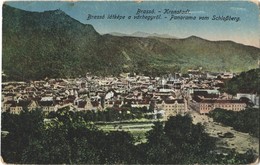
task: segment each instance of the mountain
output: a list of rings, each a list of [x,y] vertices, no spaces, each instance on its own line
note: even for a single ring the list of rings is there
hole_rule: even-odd
[[[131,36],[130,37],[132,36],[133,37],[144,37],[142,38],[151,37],[166,38],[178,38],[167,34],[160,34],[154,33],[152,34],[144,32],[138,32],[140,31],[136,32],[135,32],[131,34],[126,34],[117,32],[113,32],[109,33],[110,35],[115,36],[122,36],[120,37],[125,36],[129,36],[127,37]]]
[[[139,37],[148,37],[152,35],[149,33],[137,31],[137,32],[132,33],[130,36]]]
[[[144,32],[138,32],[140,31],[133,33],[129,36],[140,37],[151,37],[166,38],[176,38],[174,39],[178,38],[167,34],[162,34],[152,33],[152,34]]]
[[[131,35],[127,34],[116,32],[112,32],[108,33],[109,35],[116,36],[129,36]]]
[[[177,39],[177,37],[169,35],[170,34],[160,34],[154,33],[150,35],[150,37],[154,37],[165,38],[173,38]]]
[[[47,77],[75,77],[80,75],[84,76],[88,72],[99,75],[117,75],[122,72],[137,72],[152,75],[156,75],[176,71],[186,72],[189,69],[201,67],[205,70],[214,71],[233,71],[238,72],[248,70],[257,67],[257,61],[260,57],[260,49],[253,47],[235,43],[230,41],[208,41],[194,36],[184,39],[149,37],[148,38],[127,36],[113,36],[109,34],[101,35],[97,33],[92,25],[83,24],[67,15],[67,14],[60,10],[40,12],[30,12],[3,5],[3,29],[2,42],[3,50],[2,55],[3,65],[2,67],[9,80],[18,80],[41,79]]]

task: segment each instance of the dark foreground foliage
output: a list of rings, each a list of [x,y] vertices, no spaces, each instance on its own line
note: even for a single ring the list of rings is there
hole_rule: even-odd
[[[243,111],[236,112],[218,108],[210,112],[209,116],[213,118],[214,121],[219,122],[232,127],[236,130],[242,132],[250,133],[252,135],[259,138],[259,109],[255,108],[249,108]]]
[[[135,164],[166,164],[223,163],[228,164],[248,163],[253,162],[255,158],[253,151],[249,151],[244,154],[238,154],[231,150],[227,156],[214,152],[215,148],[215,140],[210,137],[205,133],[204,128],[201,124],[194,125],[190,116],[180,116],[170,117],[165,126],[160,122],[156,122],[151,130],[146,133],[147,142],[141,144],[135,145],[135,140],[131,134],[123,131],[118,131],[104,132],[98,129],[92,124],[76,113],[66,110],[58,111],[55,117],[45,119],[40,110],[30,112],[23,112],[19,115],[15,115],[7,113],[2,113],[2,131],[8,131],[7,135],[1,137],[1,154],[5,162],[10,163],[25,163],[34,164],[38,163],[45,164]]]
[[[226,92],[234,95],[238,93],[260,93],[260,86],[259,88],[260,80],[260,68],[256,68],[258,69],[253,69],[246,72],[243,72],[237,76],[226,82],[224,90]]]

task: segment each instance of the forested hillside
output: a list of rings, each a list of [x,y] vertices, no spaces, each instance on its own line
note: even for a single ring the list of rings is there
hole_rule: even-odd
[[[260,49],[228,41],[208,41],[194,36],[184,39],[168,39],[155,37],[151,38],[129,37],[130,36],[123,37],[108,35],[101,35],[97,33],[92,25],[83,24],[60,10],[40,12],[30,12],[3,5],[3,38],[2,42],[3,50],[2,54],[3,64],[3,70],[9,80],[20,80],[41,79],[47,77],[73,77],[82,76],[89,72],[98,75],[117,75],[123,72],[136,72],[154,75],[163,74],[169,72],[179,71],[184,72],[190,69],[201,67],[205,70],[214,71],[231,71],[238,72],[248,70],[257,66],[256,59],[260,58]]]
[[[237,93],[246,93],[259,94],[260,92],[260,68],[256,69],[253,69],[246,72],[243,72],[237,76],[226,82],[225,86],[224,91],[234,95]]]

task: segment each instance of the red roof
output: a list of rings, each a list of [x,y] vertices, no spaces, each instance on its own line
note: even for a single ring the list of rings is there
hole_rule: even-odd
[[[233,103],[233,104],[236,103],[244,104],[246,103],[239,100],[203,100],[199,102],[202,103],[218,103],[227,104],[230,103],[228,104]]]

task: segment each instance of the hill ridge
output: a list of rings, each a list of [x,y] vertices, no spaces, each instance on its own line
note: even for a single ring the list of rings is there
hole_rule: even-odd
[[[148,37],[147,38],[126,36],[121,37],[109,35],[100,35],[92,25],[84,24],[68,15],[62,11],[58,10],[47,12],[29,12],[11,7],[4,4],[3,9],[3,70],[10,80],[18,80],[39,79],[47,77],[72,77],[83,76],[88,72],[99,75],[117,75],[123,72],[135,72],[153,75],[158,75],[177,71],[184,72],[191,68],[203,67],[204,70],[215,71],[225,70],[238,72],[248,70],[257,67],[256,59],[260,58],[260,49],[227,41],[209,41],[199,37],[193,36],[183,39],[168,38]]]

